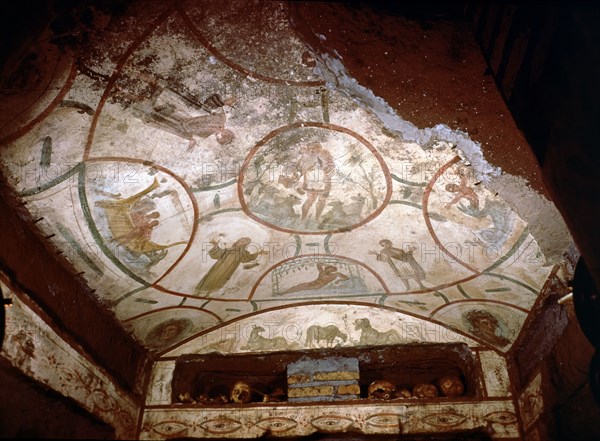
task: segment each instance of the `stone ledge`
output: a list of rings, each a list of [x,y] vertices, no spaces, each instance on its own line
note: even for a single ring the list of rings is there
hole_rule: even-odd
[[[513,399],[503,399],[468,401],[449,401],[442,403],[391,402],[387,403],[331,403],[254,405],[250,407],[213,407],[209,408],[176,406],[170,407],[147,407],[144,412],[140,439],[164,439],[176,437],[219,438],[237,439],[244,438],[259,438],[268,432],[272,436],[286,437],[305,436],[318,432],[342,433],[352,431],[356,433],[390,435],[398,434],[411,435],[468,431],[479,429],[488,431],[492,439],[519,439],[519,429]]]

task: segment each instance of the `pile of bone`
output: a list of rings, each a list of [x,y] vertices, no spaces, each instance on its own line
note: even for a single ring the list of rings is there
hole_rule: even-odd
[[[451,375],[449,376],[444,376],[434,383],[421,383],[417,384],[410,390],[406,388],[398,388],[392,383],[388,381],[382,380],[373,381],[368,388],[368,399],[377,400],[412,399],[431,399],[440,397],[448,397],[450,398],[462,396],[465,391],[465,387],[462,381],[458,376]]]
[[[179,403],[188,404],[221,404],[236,403],[241,404],[253,402],[281,402],[286,400],[286,394],[282,389],[278,388],[267,394],[259,392],[253,388],[247,383],[242,381],[238,381],[231,387],[229,396],[225,395],[210,396],[207,394],[201,394],[194,398],[189,392],[177,395]]]

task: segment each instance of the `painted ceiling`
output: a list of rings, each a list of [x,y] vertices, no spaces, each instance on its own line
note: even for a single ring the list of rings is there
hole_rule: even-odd
[[[511,348],[554,265],[542,253],[526,222],[480,178],[479,171],[464,152],[477,147],[465,133],[438,127],[420,130],[398,117],[392,125],[355,97],[370,97],[369,91],[349,81],[334,81],[322,55],[314,53],[291,29],[285,3],[254,3],[251,16],[236,2],[198,2],[167,7],[161,2],[139,2],[118,22],[111,22],[83,56],[40,42],[27,70],[5,84],[0,115],[1,170],[37,221],[36,226],[69,260],[98,296],[139,342],[158,355],[211,352],[234,353],[418,341],[463,341],[505,352]],[[322,341],[317,327],[329,326]]]

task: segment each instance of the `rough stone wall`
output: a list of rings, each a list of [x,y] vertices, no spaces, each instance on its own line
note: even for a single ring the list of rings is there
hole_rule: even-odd
[[[597,227],[600,216],[596,170],[600,162],[595,121],[598,115],[600,63],[598,20],[600,11],[597,7],[581,5],[554,5],[542,8],[536,5],[499,5],[481,4],[468,9],[467,14],[497,86],[542,168],[543,179],[572,234],[575,243],[596,285],[600,287],[600,242]],[[530,413],[535,408],[542,412],[526,425],[527,439],[591,439],[599,433],[596,423],[600,410],[591,393],[589,383],[589,367],[594,349],[581,330],[571,302],[558,306],[557,299],[569,291],[557,289],[539,309],[540,313],[530,324],[527,341],[515,352],[518,380],[522,385],[520,400],[522,415]]]
[[[35,424],[28,431],[33,434],[47,428],[50,432],[42,435],[52,437],[70,433],[65,429],[59,430],[60,425],[67,427],[73,424],[71,436],[81,427],[88,425],[90,432],[83,437],[91,437],[97,432],[106,438],[113,430],[117,439],[134,439],[138,420],[139,404],[130,394],[115,383],[105,370],[97,366],[79,346],[67,342],[62,335],[54,330],[48,323],[48,319],[26,295],[7,286],[6,279],[2,274],[0,282],[3,297],[11,299],[11,305],[7,307],[5,336],[0,353],[0,361],[7,376],[3,377],[11,393],[3,396],[3,406],[7,406],[13,418],[6,428],[0,426],[0,435],[9,435],[9,430],[21,431],[24,426],[30,423]],[[35,401],[30,402],[30,413],[20,413],[19,409],[28,397],[33,398],[44,389],[48,389],[39,406]],[[79,407],[86,418],[69,420],[69,413]],[[45,414],[59,418],[59,422],[47,423],[42,421]],[[22,375],[27,376],[32,386],[23,387]],[[46,407],[53,401],[58,404],[54,412]],[[18,391],[19,385],[24,388],[21,396]],[[69,403],[65,408],[60,403]]]
[[[598,50],[600,35],[597,25],[600,14],[598,7],[581,5],[554,5],[548,8],[541,8],[536,5],[481,5],[470,8],[468,14],[472,21],[474,30],[497,86],[542,168],[542,177],[598,285],[600,285],[600,237],[597,231],[600,208],[597,202],[599,186],[595,171],[600,163],[596,126],[600,88],[597,79],[600,75],[600,54]]]

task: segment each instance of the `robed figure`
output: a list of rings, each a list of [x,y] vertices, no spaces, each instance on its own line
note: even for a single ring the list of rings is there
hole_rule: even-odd
[[[255,253],[251,253],[246,249],[251,242],[251,239],[247,237],[242,237],[235,242],[230,248],[224,248],[219,246],[218,240],[211,240],[212,247],[208,252],[209,256],[216,261],[204,276],[196,287],[195,291],[199,296],[203,293],[215,291],[223,287],[230,279],[241,264],[251,262],[257,259],[259,255],[264,253],[262,250]]]
[[[403,282],[407,290],[410,290],[410,279],[414,279],[422,290],[426,288],[421,281],[426,278],[426,273],[416,260],[413,255],[415,248],[408,248],[406,251],[399,248],[393,247],[391,240],[383,239],[378,242],[383,247],[379,252],[373,251],[369,252],[376,255],[378,261],[383,261],[388,263],[392,269],[395,275],[399,277]]]

